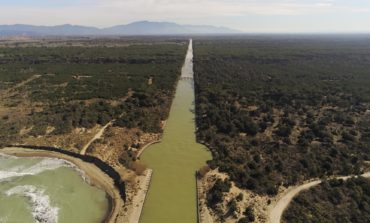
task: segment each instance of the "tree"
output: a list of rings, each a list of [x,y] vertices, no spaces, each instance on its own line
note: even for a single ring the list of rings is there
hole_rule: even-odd
[[[252,206],[248,206],[245,211],[244,214],[247,218],[249,222],[254,222],[255,220],[254,208]]]

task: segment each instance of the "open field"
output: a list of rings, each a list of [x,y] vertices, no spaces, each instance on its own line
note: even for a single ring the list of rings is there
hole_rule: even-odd
[[[310,37],[298,36],[276,36],[262,37],[200,38],[194,41],[194,61],[196,92],[197,132],[198,140],[208,145],[213,153],[213,159],[209,164],[211,168],[227,173],[230,179],[239,188],[250,191],[259,196],[272,198],[283,188],[314,178],[321,178],[325,176],[358,174],[363,171],[364,161],[369,160],[370,138],[370,90],[369,38],[356,37],[314,36]],[[222,219],[233,219],[233,210],[238,202],[236,196],[225,203],[225,196],[230,189],[230,182],[220,181],[210,188],[207,197],[208,206]],[[253,212],[253,203],[250,211],[239,210],[237,216]]]

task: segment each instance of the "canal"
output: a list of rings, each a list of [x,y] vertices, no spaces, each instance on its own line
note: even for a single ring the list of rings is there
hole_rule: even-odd
[[[141,158],[147,166],[153,170],[153,175],[151,184],[144,207],[141,223],[191,223],[197,221],[195,171],[204,166],[207,160],[211,159],[211,155],[205,146],[196,143],[195,128],[194,100],[193,63],[193,55],[192,40],[190,40],[185,62],[182,68],[181,75],[171,109],[168,121],[166,125],[161,143],[155,144],[146,149]]]

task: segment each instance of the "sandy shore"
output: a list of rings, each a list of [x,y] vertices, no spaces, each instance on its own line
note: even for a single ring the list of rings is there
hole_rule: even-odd
[[[110,203],[110,209],[106,219],[104,222],[109,223],[115,223],[119,215],[120,209],[123,207],[124,203],[120,196],[119,192],[116,188],[112,179],[93,164],[85,162],[80,159],[66,155],[61,153],[50,151],[30,149],[25,148],[13,147],[8,147],[6,148],[0,149],[0,152],[5,154],[10,155],[21,157],[45,157],[62,159],[70,162],[86,173],[90,180],[90,184],[104,190],[109,197]]]

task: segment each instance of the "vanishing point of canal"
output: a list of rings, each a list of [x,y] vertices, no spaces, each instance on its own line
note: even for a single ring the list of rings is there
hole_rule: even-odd
[[[191,223],[197,221],[196,186],[195,171],[205,165],[207,160],[211,159],[211,155],[204,145],[196,143],[195,128],[194,99],[193,64],[193,58],[192,39],[190,41],[185,61],[172,105],[168,121],[166,125],[161,143],[155,144],[149,147],[143,154],[141,158],[147,166],[153,170],[153,176],[141,218],[141,223]]]

